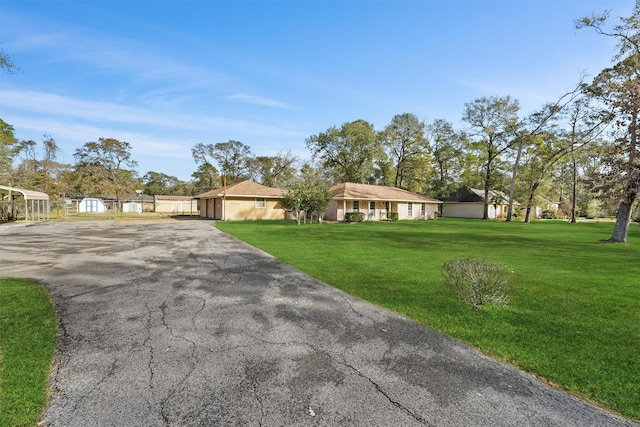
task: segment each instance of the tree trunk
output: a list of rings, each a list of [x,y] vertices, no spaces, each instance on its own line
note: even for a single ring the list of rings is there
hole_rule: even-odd
[[[577,221],[576,215],[577,205],[577,168],[575,156],[572,149],[573,164],[572,179],[573,179],[572,188],[572,200],[571,219],[571,223],[576,223]]]
[[[482,219],[486,220],[490,218],[488,213],[489,209],[489,202],[490,180],[490,164],[487,164],[487,171],[485,180],[484,191],[484,200],[483,213],[483,217]]]
[[[517,156],[513,167],[511,183],[510,188],[510,192],[508,210],[506,220],[508,222],[512,220],[513,208],[513,201],[515,189],[515,185],[518,167],[521,156],[522,150],[522,139],[519,140]]]
[[[634,195],[631,199],[623,202],[621,202],[616,218],[616,222],[613,233],[611,237],[607,242],[614,243],[626,243],[627,237],[631,216],[633,203],[634,203],[636,196]]]
[[[533,205],[533,201],[535,196],[536,191],[540,184],[539,182],[536,182],[532,185],[527,205],[525,220],[524,219],[525,223],[529,223],[530,221],[530,217],[531,209]]]

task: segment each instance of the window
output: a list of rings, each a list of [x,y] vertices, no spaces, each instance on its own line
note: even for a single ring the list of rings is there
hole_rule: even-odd
[[[255,201],[255,207],[258,208],[266,208],[266,199],[264,198],[256,198]]]
[[[375,211],[375,203],[376,202],[372,201],[370,202],[369,203],[369,210],[371,211]]]
[[[413,215],[413,207],[411,202],[407,203],[407,215],[408,217],[412,217]]]
[[[352,210],[355,212],[359,212],[359,201],[355,200],[353,201]]]
[[[421,216],[426,216],[426,203],[422,203],[421,206]]]

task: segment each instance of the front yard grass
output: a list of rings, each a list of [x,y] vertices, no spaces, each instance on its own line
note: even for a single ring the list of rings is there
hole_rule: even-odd
[[[354,224],[336,223],[297,225],[293,221],[217,222],[218,228],[270,253],[279,259],[323,281],[354,295],[407,316],[468,343],[495,357],[511,363],[550,382],[629,417],[640,420],[640,226],[631,224],[627,245],[602,244],[597,241],[610,237],[613,223],[570,223],[551,221],[541,221],[530,223],[448,219],[433,221],[402,221],[394,223],[367,222]],[[503,307],[486,307],[474,312],[445,287],[443,266],[445,262],[460,257],[483,258],[501,263],[513,270],[511,303]]]
[[[45,409],[48,397],[47,385],[57,337],[57,325],[55,311],[45,287],[27,281],[0,278],[0,427],[31,426],[36,424]]]

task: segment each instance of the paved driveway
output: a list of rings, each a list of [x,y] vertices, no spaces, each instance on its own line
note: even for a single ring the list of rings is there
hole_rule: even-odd
[[[635,425],[549,387],[454,340],[336,290],[215,229],[210,221],[184,220],[131,225],[108,222],[50,223],[29,227],[0,228],[0,275],[34,278],[46,283],[58,308],[62,330],[53,381],[51,403],[44,417],[48,426],[203,426],[226,425],[259,426],[303,425],[458,426],[544,426]]]

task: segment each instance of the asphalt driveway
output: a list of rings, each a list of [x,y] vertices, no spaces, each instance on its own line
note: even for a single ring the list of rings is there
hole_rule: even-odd
[[[454,426],[627,426],[636,425],[552,388],[457,341],[332,288],[215,229],[212,222],[199,220],[166,221],[150,223],[118,224],[112,221],[44,224],[31,227],[0,227],[0,276],[34,278],[48,285],[59,313],[62,330],[51,387],[51,401],[44,418],[47,426],[203,426],[226,425],[259,426],[305,425]]]

